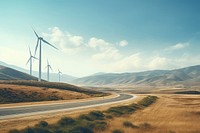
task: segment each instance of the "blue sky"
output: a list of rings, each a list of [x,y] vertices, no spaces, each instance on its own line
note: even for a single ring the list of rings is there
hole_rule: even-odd
[[[56,73],[57,67],[64,73],[76,76],[83,76],[98,72],[133,72],[157,69],[171,69],[193,65],[200,64],[200,55],[199,51],[200,33],[200,1],[198,0],[108,0],[33,0],[21,0],[17,1],[13,0],[2,0],[0,3],[0,14],[1,18],[0,25],[0,47],[2,52],[0,54],[0,60],[12,64],[29,69],[25,64],[28,58],[28,45],[34,51],[36,40],[31,28],[32,27],[47,40],[59,48],[59,52],[47,46],[43,45],[43,67],[45,67],[47,57]],[[38,62],[34,62],[34,70],[38,70]]]

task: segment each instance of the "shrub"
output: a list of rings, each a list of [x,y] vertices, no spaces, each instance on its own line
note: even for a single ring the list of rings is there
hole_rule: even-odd
[[[108,114],[109,115],[104,116],[108,119],[112,119],[113,117],[113,116]]]
[[[78,125],[79,126],[88,128],[92,130],[93,130],[95,126],[95,122],[97,121],[89,121],[85,119],[77,119],[76,121],[76,125],[75,123],[74,127]]]
[[[54,133],[65,133],[61,130],[55,130]]]
[[[81,114],[78,119],[80,120],[84,120],[83,119],[88,121],[92,121],[92,120],[89,116],[85,114]]]
[[[101,111],[93,111],[88,114],[86,114],[80,115],[78,119],[84,119],[90,121],[99,120],[103,120],[105,116]]]
[[[107,123],[103,121],[99,121],[95,123],[95,125],[94,129],[98,131],[104,131],[107,127]]]
[[[35,133],[33,128],[29,127],[26,128],[20,132],[24,133]]]
[[[148,96],[142,99],[142,100],[138,102],[138,104],[146,107],[150,105],[156,101],[157,97],[155,96]]]
[[[20,131],[16,129],[12,129],[14,130],[10,130],[9,133],[20,133]]]
[[[124,131],[120,129],[116,129],[111,132],[113,133],[124,133]]]
[[[41,121],[35,126],[42,127],[47,127],[48,125],[49,124],[45,121]]]
[[[35,133],[51,133],[48,129],[40,128],[33,128],[34,132]]]
[[[66,133],[93,133],[93,132],[90,128],[79,126],[77,126],[73,128]]]
[[[147,129],[151,128],[151,125],[148,123],[142,123],[141,125],[140,123],[140,128]]]
[[[115,116],[120,116],[126,114],[130,114],[134,112],[138,107],[139,106],[132,105],[128,105],[130,106],[126,106],[112,107],[110,108],[105,112],[111,114]]]
[[[139,128],[130,122],[128,121],[124,121],[126,122],[123,122],[123,126],[128,127],[135,128]]]
[[[40,127],[36,127],[30,128],[32,127],[28,127],[19,132],[22,133],[52,133],[47,129],[45,129]]]
[[[93,111],[89,113],[89,116],[92,118],[90,119],[97,120],[103,120],[105,116],[101,111]]]
[[[62,118],[58,121],[59,125],[64,126],[66,126],[71,125],[75,123],[75,120],[69,117],[64,117]]]

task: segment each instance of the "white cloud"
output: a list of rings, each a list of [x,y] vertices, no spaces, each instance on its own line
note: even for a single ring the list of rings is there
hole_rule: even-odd
[[[49,28],[50,32],[51,33],[43,33],[43,36],[49,38],[50,42],[51,42],[54,44],[59,44],[59,47],[60,45],[62,51],[69,54],[75,54],[79,52],[84,50],[91,54],[92,53],[93,53],[91,56],[94,61],[107,61],[116,60],[122,58],[122,55],[119,50],[115,47],[114,43],[112,43],[108,42],[103,39],[98,39],[100,38],[93,37],[88,40],[88,42],[84,42],[84,38],[81,36],[77,35],[73,35],[69,33],[65,33],[58,28],[59,27],[55,27],[53,28]],[[129,43],[125,40],[123,40],[118,44],[121,46],[125,46]]]
[[[102,50],[110,45],[109,43],[102,39],[98,39],[94,37],[90,38],[90,39],[88,43],[88,46],[92,48],[100,48],[100,50]]]
[[[153,69],[162,69],[167,67],[169,61],[170,60],[164,57],[156,56],[158,57],[154,57],[147,66],[148,68]]]
[[[142,71],[152,69],[170,69],[177,68],[189,65],[198,64],[199,62],[199,58],[191,56],[175,57],[171,58],[171,57],[160,56],[150,55],[144,56],[143,54],[145,53],[133,53],[129,55],[125,55],[120,51],[120,47],[117,47],[116,44],[119,46],[123,47],[128,45],[128,41],[124,40],[121,41],[117,43],[112,43],[105,40],[94,37],[90,38],[86,42],[85,40],[82,36],[78,35],[73,35],[69,33],[61,31],[58,27],[55,27],[50,29],[51,32],[49,34],[45,33],[43,34],[44,36],[49,38],[50,42],[54,44],[59,44],[59,45],[63,51],[69,54],[75,54],[79,53],[79,55],[85,55],[87,52],[87,58],[86,56],[82,58],[79,56],[80,60],[88,60],[88,63],[92,66],[98,66],[94,68],[99,71],[112,72],[121,72]],[[177,44],[169,47],[164,50],[168,51],[173,51],[183,49],[190,45],[188,44],[190,43],[179,43]],[[85,53],[84,54],[83,51],[84,50]],[[81,51],[82,53],[79,52]]]
[[[113,48],[114,47],[111,47],[107,48],[100,52],[93,55],[92,58],[92,59],[96,61],[101,61],[99,60],[103,61],[107,61],[120,59],[122,56],[117,49]]]
[[[129,56],[125,57],[121,60],[116,63],[115,66],[117,68],[114,68],[118,71],[132,71],[136,70],[141,69],[142,66],[141,61],[140,53],[135,53],[137,54],[133,54]]]
[[[128,45],[128,41],[124,40],[123,40],[119,42],[119,46],[123,47],[127,45]]]
[[[188,45],[189,47],[189,43],[178,43],[174,45],[167,48],[166,47],[166,51],[173,51],[183,49],[187,47]]]
[[[76,35],[72,35],[69,33],[65,33],[61,31],[58,27],[53,27],[55,28],[49,28],[49,29],[51,33],[47,34],[49,33],[43,33],[44,36],[50,38],[50,42],[52,42],[54,44],[59,44],[59,45],[61,48],[61,50],[68,54],[74,54],[80,51],[85,47],[84,44],[84,38],[81,36]]]
[[[98,52],[96,53],[92,56],[92,59],[95,61],[108,61],[120,59],[122,56],[117,48],[114,47],[113,44],[110,43],[102,39],[100,39],[93,37],[92,39],[91,37],[88,43],[88,47],[95,49]]]
[[[123,72],[138,71],[143,69],[144,68],[142,64],[142,63],[141,59],[142,61],[141,55],[140,53],[137,53],[130,55],[122,58],[116,61],[111,62],[106,64],[101,64],[98,66],[104,69],[104,71],[109,72]]]
[[[77,46],[79,46],[84,43],[84,41],[83,37],[79,36],[74,36],[70,34],[66,35],[68,36],[69,41],[73,44]]]

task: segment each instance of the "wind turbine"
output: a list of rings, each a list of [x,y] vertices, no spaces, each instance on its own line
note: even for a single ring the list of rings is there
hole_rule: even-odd
[[[32,55],[30,48],[29,46],[29,52],[30,56],[26,64],[27,65],[30,61],[30,75],[32,75],[32,63],[33,59],[39,59],[37,58],[36,57]]]
[[[57,48],[42,38],[43,37],[37,36],[39,35],[35,32],[34,28],[33,30],[37,38],[37,44],[35,50],[35,56],[37,51],[38,46],[39,44],[39,74],[38,81],[41,81],[41,67],[42,63],[41,65],[42,55],[42,42],[43,42],[58,50]]]
[[[47,81],[49,81],[49,70],[51,69],[53,72],[51,65],[50,66],[49,62],[47,58],[47,67],[46,65],[47,71]]]
[[[59,81],[60,83],[60,77],[62,73],[58,68]]]

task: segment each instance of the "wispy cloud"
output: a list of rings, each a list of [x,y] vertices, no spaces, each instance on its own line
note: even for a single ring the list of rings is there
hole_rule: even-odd
[[[96,50],[96,52],[92,57],[93,60],[97,61],[102,60],[107,61],[120,59],[122,56],[117,48],[116,47],[115,48],[113,44],[105,41],[106,40],[100,39],[94,37],[90,39],[88,43],[88,47],[92,48]]]
[[[189,43],[178,43],[165,49],[167,51],[173,51],[183,49],[189,46]]]
[[[156,57],[152,57],[154,58],[148,62],[150,63],[146,66],[151,69],[156,69],[167,68],[168,64],[169,66],[170,59],[169,59],[165,57],[155,56]]]
[[[154,55],[157,53],[153,53],[149,55],[145,55],[145,51],[141,52],[126,54],[122,51],[122,47],[127,46],[129,41],[124,40],[117,42],[110,42],[104,39],[96,37],[92,37],[87,40],[81,35],[74,35],[68,32],[64,32],[57,27],[49,29],[51,33],[43,33],[43,35],[49,39],[51,43],[58,44],[63,52],[69,54],[85,55],[86,52],[88,57],[83,57],[83,60],[87,60],[90,65],[95,66],[95,69],[99,69],[99,71],[112,72],[121,72],[142,71],[152,69],[169,69],[182,67],[184,66],[198,64],[199,62],[199,57],[190,56],[188,55],[176,57],[167,56],[167,52],[163,55],[164,54],[158,55]],[[178,43],[168,47],[164,51],[170,51],[170,52],[179,50],[184,49],[190,45],[189,43]]]
[[[51,33],[43,33],[44,36],[49,38],[52,43],[59,44],[59,47],[60,45],[62,51],[69,54],[76,54],[83,50],[87,52],[88,53],[93,53],[91,56],[93,60],[98,61],[107,61],[120,59],[122,56],[119,49],[117,49],[115,45],[117,43],[111,43],[103,39],[100,39],[96,37],[89,38],[89,39],[90,40],[86,41],[83,36],[77,35],[73,35],[67,32],[67,33],[64,32],[57,27],[53,27],[55,28],[49,28],[50,32]],[[121,40],[123,41],[120,41],[120,45],[123,46],[127,45],[129,43],[125,40]],[[91,52],[92,51],[94,52]]]
[[[44,36],[49,38],[50,40],[50,42],[57,44],[60,46],[61,50],[65,52],[66,53],[70,54],[74,54],[81,50],[85,47],[84,44],[84,38],[81,36],[77,35],[73,35],[69,33],[65,33],[58,28],[59,27],[55,27],[53,28],[49,28],[50,32],[51,33],[43,33]]]
[[[119,46],[123,47],[128,45],[128,41],[127,40],[123,40],[119,42]]]

